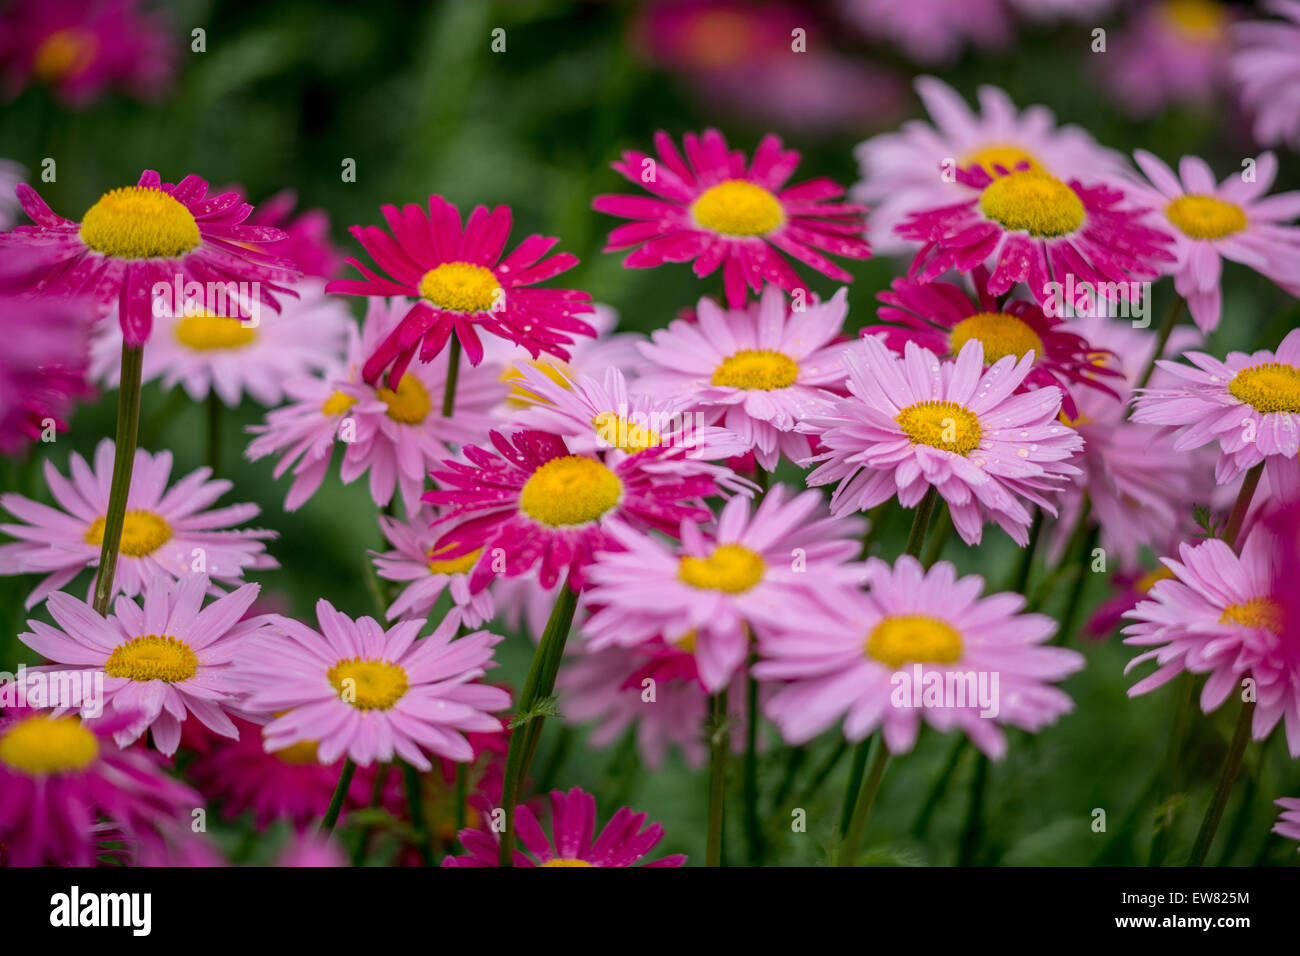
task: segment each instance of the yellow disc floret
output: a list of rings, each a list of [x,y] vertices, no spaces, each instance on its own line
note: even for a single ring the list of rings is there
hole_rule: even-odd
[[[485,312],[500,307],[502,289],[494,273],[485,267],[465,262],[448,262],[440,265],[424,274],[419,284],[420,295],[435,306],[446,311],[465,313]]]
[[[972,339],[977,339],[982,343],[985,363],[991,364],[1008,355],[1020,358],[1032,350],[1039,359],[1043,354],[1043,344],[1039,335],[1022,319],[1008,313],[978,313],[960,321],[950,333],[950,346],[953,354],[959,354],[963,346]]]
[[[432,406],[428,392],[418,378],[407,373],[399,381],[397,391],[384,387],[377,388],[376,394],[387,406],[386,413],[389,418],[399,423],[413,425],[422,423],[430,413]]]
[[[743,237],[764,235],[775,229],[786,220],[779,200],[768,190],[745,180],[729,180],[705,190],[691,206],[691,212],[695,220],[701,227],[726,236]]]
[[[133,510],[125,512],[119,552],[130,557],[143,557],[153,553],[172,538],[172,530],[162,517],[150,511]],[[94,520],[85,533],[84,540],[94,546],[102,546],[105,532],[106,518],[100,517]]]
[[[1001,224],[1009,231],[1024,231],[1037,238],[1054,238],[1068,235],[1076,231],[1085,221],[1085,208],[1078,194],[1065,183],[1043,172],[1033,170],[1017,172],[997,178],[983,190],[979,206],[987,217]]]
[[[173,683],[187,681],[195,675],[199,666],[199,661],[193,650],[185,643],[170,635],[149,634],[132,639],[114,649],[105,663],[105,672],[110,676],[141,682],[157,680]]]
[[[719,545],[706,559],[688,556],[680,558],[678,575],[680,580],[695,588],[734,594],[746,592],[762,581],[765,569],[763,558],[752,550],[737,544]]]
[[[477,549],[459,557],[441,558],[437,556],[452,549],[456,545],[450,544],[438,549],[431,549],[426,556],[427,565],[431,574],[460,574],[468,572],[475,565],[482,554],[483,548]]]
[[[928,401],[906,407],[899,412],[896,421],[913,444],[921,444],[965,456],[978,447],[982,437],[982,428],[978,417],[965,407],[949,401]]]
[[[996,167],[1000,166],[1009,173],[1015,171],[1020,164],[1026,163],[1031,170],[1042,171],[1042,165],[1034,156],[1016,145],[1004,144],[991,144],[965,156],[959,164],[962,167],[979,166],[991,176],[997,175]]]
[[[1231,623],[1280,633],[1282,626],[1282,612],[1278,602],[1266,597],[1257,597],[1246,602],[1227,606],[1221,615],[1220,623]]]
[[[526,481],[520,496],[520,509],[536,522],[552,527],[567,527],[585,524],[595,521],[616,507],[621,499],[623,488],[621,480],[607,467],[597,460],[581,456],[565,456],[550,460],[537,469]]]
[[[1251,406],[1261,413],[1283,413],[1300,414],[1300,367],[1278,362],[1271,362],[1243,369],[1235,374],[1227,388],[1235,398]]]
[[[405,670],[398,665],[385,660],[369,660],[358,658],[339,660],[327,673],[327,678],[342,700],[360,710],[386,710],[392,708],[409,689],[409,681]]]
[[[253,343],[258,336],[255,328],[234,317],[217,316],[206,312],[182,317],[175,327],[175,338],[183,345],[195,351],[230,350],[242,348]]]
[[[741,350],[724,359],[711,376],[711,384],[746,390],[777,390],[789,387],[796,382],[799,372],[798,364],[784,353],[770,350]]]
[[[173,258],[181,256],[200,246],[201,238],[197,222],[187,207],[165,191],[152,187],[130,186],[112,190],[101,197],[83,216],[79,237],[87,246],[107,256],[126,259]]]
[[[895,669],[907,663],[954,663],[960,658],[963,644],[959,632],[944,621],[925,615],[897,615],[883,618],[873,629],[865,644],[865,654]]]
[[[56,774],[84,769],[96,760],[99,752],[99,745],[94,733],[84,727],[78,718],[71,716],[54,717],[43,715],[35,715],[20,720],[0,736],[0,763],[32,776]]]
[[[1184,195],[1170,202],[1165,209],[1166,216],[1183,234],[1196,239],[1220,239],[1245,229],[1248,224],[1246,214],[1240,206],[1206,195]]]

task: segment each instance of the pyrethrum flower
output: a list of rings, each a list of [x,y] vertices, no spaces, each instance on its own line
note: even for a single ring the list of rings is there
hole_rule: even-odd
[[[1053,304],[1072,277],[1074,287],[1087,286],[1097,297],[1134,301],[1140,292],[1129,286],[1157,277],[1157,265],[1171,257],[1166,247],[1171,237],[1142,223],[1149,210],[1128,208],[1123,193],[1106,185],[1083,186],[1077,179],[1068,183],[1023,161],[1010,168],[995,162],[992,173],[980,165],[956,169],[956,180],[979,195],[937,208],[914,212],[896,228],[900,236],[923,244],[909,270],[909,278],[930,282],[952,268],[964,274],[983,264],[993,263],[987,291],[1000,297],[1021,281],[1040,305]]]
[[[1013,299],[1001,304],[987,289],[989,273],[982,265],[971,272],[975,295],[974,300],[961,286],[947,282],[917,283],[899,277],[878,297],[883,304],[877,314],[887,325],[868,326],[862,330],[863,337],[882,333],[884,343],[901,354],[908,340],[942,357],[955,359],[966,342],[976,338],[983,344],[985,364],[990,365],[1009,354],[1020,360],[1033,351],[1033,363],[1021,386],[1026,390],[1055,384],[1061,391],[1064,412],[1073,419],[1077,414],[1070,385],[1098,390],[1118,400],[1118,395],[1106,381],[1120,376],[1119,371],[1097,362],[1098,352],[1084,337],[1068,329],[1060,316],[1049,316],[1034,302]]]
[[[580,590],[594,551],[607,546],[613,529],[625,525],[675,534],[682,520],[701,521],[711,516],[701,499],[717,492],[709,464],[692,474],[680,458],[668,473],[653,467],[662,449],[602,460],[599,456],[575,454],[559,435],[525,429],[509,436],[493,431],[490,436],[494,451],[470,445],[461,450],[466,461],[447,460],[431,476],[442,487],[426,493],[422,499],[442,508],[453,525],[439,540],[440,555],[453,559],[480,549],[482,554],[471,575],[471,590],[481,590],[498,572],[513,578],[538,566],[541,587],[550,588],[566,573],[571,589]]]
[[[636,386],[658,396],[678,398],[736,435],[741,442],[739,453],[752,450],[759,465],[770,472],[783,454],[792,461],[804,461],[811,453],[808,437],[795,429],[808,416],[828,413],[836,396],[829,390],[842,386],[846,373],[839,357],[846,345],[837,342],[847,313],[847,289],[840,289],[831,300],[791,313],[779,288],[767,286],[760,302],[741,310],[725,311],[707,297],[700,299],[695,323],[679,318],[640,346],[644,360]]]
[[[931,352],[909,341],[901,357],[870,336],[845,354],[850,396],[839,401],[832,415],[806,423],[827,450],[811,459],[822,464],[807,476],[810,486],[838,483],[830,505],[835,515],[869,509],[896,496],[904,507],[915,507],[932,485],[947,502],[955,528],[968,544],[980,543],[984,521],[993,520],[1021,546],[1027,544],[1030,519],[1024,500],[1055,514],[1052,499],[1078,470],[1067,462],[1083,445],[1077,434],[1058,420],[1062,394],[1054,385],[1015,395],[1029,371],[1033,360],[1006,355],[985,370],[982,344],[977,338],[967,341],[954,361],[941,361]]]
[[[140,346],[150,337],[155,307],[154,286],[173,287],[192,282],[242,283],[261,304],[280,310],[275,294],[293,294],[278,283],[299,277],[293,265],[260,249],[256,244],[279,241],[284,235],[279,229],[244,224],[254,209],[232,191],[209,197],[207,182],[192,174],[175,184],[163,183],[157,171],[145,170],[137,185],[118,188],[103,195],[77,223],[54,214],[32,187],[22,183],[16,190],[24,209],[36,224],[0,234],[0,249],[34,249],[41,257],[43,268],[34,291],[87,297],[104,312],[114,304],[127,345]],[[247,319],[250,303],[240,303],[231,313]],[[172,293],[163,302],[174,313],[182,310]]]
[[[910,751],[922,721],[941,731],[960,729],[990,758],[1001,759],[1007,750],[1002,725],[1037,732],[1073,708],[1071,697],[1052,685],[1083,667],[1083,656],[1073,651],[1044,645],[1057,625],[1046,615],[1022,613],[1027,599],[1013,592],[981,596],[985,582],[977,574],[958,578],[953,564],[940,561],[926,572],[915,558],[903,555],[893,567],[874,557],[868,561],[869,592],[840,592],[835,613],[759,643],[761,658],[752,671],[760,680],[783,681],[764,708],[789,743],[800,746],[842,718],[845,738],[859,742],[879,727],[890,753]]]
[[[1300,149],[1300,111],[1295,107],[1300,100],[1300,3],[1295,0],[1265,0],[1264,7],[1285,20],[1257,20],[1238,24],[1233,28],[1236,46],[1229,67],[1231,74],[1239,86],[1242,99],[1254,115],[1254,137],[1262,145],[1286,144]]]
[[[0,866],[93,866],[105,819],[117,837],[133,844],[159,827],[183,823],[188,831],[192,810],[203,805],[198,793],[164,773],[157,756],[139,747],[121,749],[112,736],[129,718],[119,714],[86,723],[74,715],[57,715],[51,712],[19,709],[0,716]]]
[[[1227,80],[1232,15],[1230,6],[1217,0],[1155,0],[1145,3],[1123,28],[1115,30],[1103,67],[1098,63],[1097,76],[1120,108],[1138,117],[1149,117],[1174,104],[1206,109]]]
[[[743,152],[730,150],[723,134],[711,128],[700,135],[685,134],[685,160],[665,131],[654,134],[657,159],[629,150],[612,168],[658,198],[625,195],[600,195],[592,202],[595,210],[636,221],[612,231],[605,252],[638,247],[623,260],[628,268],[651,268],[667,262],[694,262],[694,274],[704,278],[722,266],[727,300],[732,309],[743,306],[747,288],[758,292],[765,281],[790,291],[807,289],[782,253],[840,282],[851,282],[853,277],[830,261],[824,253],[857,259],[869,258],[870,248],[862,237],[864,206],[834,202],[845,190],[825,177],[786,188],[801,156],[797,151],[783,149],[780,138],[769,134],[759,144],[747,166]]]
[[[759,641],[804,617],[820,615],[823,590],[854,584],[860,579],[860,568],[852,562],[860,550],[861,521],[826,516],[821,493],[809,490],[788,499],[784,485],[774,485],[752,514],[747,499],[735,496],[723,508],[715,529],[704,530],[689,521],[681,524],[681,548],[671,548],[655,538],[623,528],[612,531],[615,549],[600,553],[589,572],[592,584],[585,597],[596,610],[582,629],[594,651],[613,645],[634,646],[660,640],[689,646],[695,655],[700,681],[711,694],[726,686],[746,661],[752,633]]]
[[[280,314],[261,315],[257,324],[231,317],[202,312],[160,318],[142,360],[142,381],[160,378],[165,391],[180,385],[195,402],[204,400],[213,390],[226,405],[237,408],[245,392],[264,407],[276,407],[284,400],[284,383],[334,365],[352,320],[344,302],[323,295],[323,284],[317,280],[294,284],[300,300],[288,302]],[[118,387],[122,333],[117,323],[105,322],[99,324],[92,347],[92,375],[109,387]]]
[[[596,808],[594,797],[576,787],[567,793],[557,790],[550,794],[552,814],[550,837],[530,808],[524,805],[516,807],[515,822],[519,839],[526,851],[516,848],[513,857],[514,866],[569,867],[633,867],[663,839],[663,828],[658,822],[645,827],[647,814],[634,812],[626,806],[619,809],[599,834],[595,836]],[[470,855],[445,857],[442,866],[492,867],[499,865],[498,837],[480,830],[466,829],[459,836]],[[687,858],[678,853],[642,865],[647,866],[682,866]]]
[[[168,489],[173,454],[165,450],[154,455],[137,449],[133,469],[113,589],[130,597],[138,594],[158,572],[174,578],[186,578],[197,572],[221,583],[239,583],[247,570],[276,568],[279,564],[265,552],[265,541],[276,536],[271,530],[234,528],[260,513],[256,505],[248,503],[207,510],[233,484],[226,479],[209,480],[210,468],[199,468]],[[31,607],[47,595],[64,587],[83,569],[98,567],[109,497],[114,458],[114,441],[104,438],[97,447],[92,467],[75,451],[69,458],[71,479],[62,476],[50,461],[45,462],[45,481],[60,510],[11,492],[0,497],[0,506],[25,524],[0,524],[0,530],[19,541],[0,546],[0,574],[44,573],[48,575],[29,595],[26,606]]]
[[[472,760],[475,754],[464,733],[498,731],[503,725],[490,713],[508,707],[511,698],[505,690],[476,682],[493,663],[493,649],[502,637],[482,630],[455,639],[459,621],[447,618],[429,635],[416,640],[426,623],[422,620],[402,621],[386,630],[371,617],[349,618],[323,599],[315,605],[320,631],[281,615],[271,615],[269,629],[247,643],[240,653],[239,675],[251,692],[246,706],[257,711],[279,714],[264,727],[265,747],[272,752],[315,740],[319,761],[330,764],[345,755],[361,766],[401,759],[426,772],[432,768],[429,753],[462,763]]]
[[[360,272],[364,279],[334,280],[326,291],[367,296],[411,296],[416,300],[391,332],[367,358],[361,374],[371,384],[388,368],[388,387],[395,388],[418,351],[420,362],[429,362],[443,350],[454,332],[472,365],[478,365],[485,355],[478,328],[527,348],[534,357],[544,352],[566,359],[575,335],[595,335],[589,324],[577,317],[591,313],[590,294],[576,290],[528,288],[573,268],[579,261],[567,252],[544,258],[558,240],[533,234],[502,259],[512,222],[511,209],[476,206],[463,228],[459,210],[440,196],[432,195],[427,210],[417,205],[381,207],[390,231],[374,226],[354,226],[350,231],[389,278],[380,277],[353,257],[345,260]]]
[[[1161,359],[1158,367],[1179,380],[1170,387],[1149,388],[1136,398],[1133,420],[1175,429],[1175,451],[1187,451],[1217,441],[1220,452],[1214,476],[1219,485],[1227,484],[1258,463],[1268,460],[1270,476],[1281,491],[1295,488],[1300,481],[1295,460],[1300,449],[1300,328],[1289,333],[1275,352],[1261,349],[1252,354],[1231,352],[1221,361],[1206,353],[1191,351],[1184,355],[1195,367]]]
[[[841,0],[840,5],[850,19],[869,35],[887,42],[889,46],[901,48],[911,58],[928,63],[941,63],[953,60],[968,42],[986,49],[1001,47],[1012,39],[1011,18],[1002,0],[917,0],[900,4],[897,0]]]
[[[101,671],[104,675],[105,708],[134,718],[114,735],[123,747],[150,729],[155,747],[164,754],[174,754],[180,742],[181,723],[191,714],[216,734],[237,739],[239,733],[226,711],[241,699],[244,689],[234,678],[230,666],[245,642],[263,628],[262,618],[242,619],[258,594],[259,585],[248,584],[202,608],[210,584],[205,575],[191,574],[177,582],[159,574],[145,587],[143,607],[128,598],[119,596],[109,616],[101,617],[90,605],[62,592],[51,594],[46,606],[57,627],[34,620],[27,622],[32,631],[19,635],[21,641],[63,669]]]
[[[476,551],[456,558],[444,558],[437,543],[446,528],[435,528],[437,518],[433,509],[425,507],[414,513],[409,523],[381,515],[379,519],[381,530],[393,549],[385,552],[370,552],[378,577],[405,585],[386,611],[387,618],[427,618],[444,591],[449,591],[454,605],[447,613],[470,627],[478,627],[494,617],[494,604],[490,590],[472,592],[468,576],[481,555]]]

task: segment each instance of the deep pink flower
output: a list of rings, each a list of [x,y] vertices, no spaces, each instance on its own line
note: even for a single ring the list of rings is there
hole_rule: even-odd
[[[1229,69],[1240,88],[1241,98],[1254,114],[1254,136],[1261,145],[1285,144],[1300,149],[1300,0],[1265,0],[1263,7],[1285,19],[1281,20],[1253,20],[1234,26],[1235,47]]]

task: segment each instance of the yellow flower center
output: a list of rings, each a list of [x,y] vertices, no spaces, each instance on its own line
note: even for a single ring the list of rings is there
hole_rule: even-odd
[[[747,237],[767,234],[785,222],[785,215],[777,198],[768,190],[744,180],[730,180],[707,189],[693,204],[690,210],[696,222],[702,227],[727,236]]]
[[[20,720],[0,737],[0,762],[26,774],[36,776],[81,770],[95,761],[99,752],[98,742],[94,734],[83,726],[80,720],[71,716],[55,717],[37,715]]]
[[[565,456],[548,461],[536,470],[525,483],[520,496],[520,509],[536,522],[552,527],[563,527],[580,525],[595,521],[616,507],[622,497],[623,483],[610,469],[597,460],[581,456]]]
[[[216,316],[205,312],[194,315],[187,315],[180,319],[175,328],[176,339],[183,345],[193,350],[200,351],[242,348],[254,342],[257,337],[256,329],[233,317]]]
[[[1031,170],[1042,171],[1042,164],[1031,154],[1014,144],[991,144],[968,155],[958,164],[963,168],[979,166],[991,176],[997,176],[995,166],[1000,166],[1009,172],[1014,171],[1019,163],[1028,163]]]
[[[33,57],[32,66],[33,74],[40,80],[47,83],[80,74],[93,63],[98,47],[98,39],[93,33],[73,27],[56,31],[44,38],[37,47]]]
[[[796,382],[800,369],[795,361],[783,353],[770,350],[740,350],[724,360],[713,373],[711,383],[716,386],[724,386],[747,390],[776,390],[789,387]]]
[[[698,629],[691,629],[671,643],[683,652],[695,655],[698,635]]]
[[[898,615],[883,618],[873,629],[865,644],[865,654],[895,669],[907,663],[954,663],[962,655],[962,640],[960,634],[947,623],[927,615]]]
[[[697,589],[714,590],[734,594],[746,592],[758,584],[762,580],[765,569],[765,563],[760,555],[740,545],[726,544],[718,546],[707,558],[681,557],[679,564],[679,580]]]
[[[1233,604],[1225,608],[1219,623],[1231,623],[1254,628],[1264,629],[1277,633],[1281,633],[1282,617],[1281,608],[1275,601],[1265,597],[1258,597],[1241,604]]]
[[[1138,579],[1134,586],[1135,590],[1142,594],[1148,593],[1155,584],[1162,580],[1171,579],[1175,578],[1175,574],[1168,568],[1162,565],[1162,566],[1152,571]]]
[[[1212,0],[1165,0],[1161,5],[1161,12],[1166,22],[1192,40],[1207,41],[1217,39],[1223,35],[1226,15],[1224,6]]]
[[[523,376],[517,367],[512,365],[505,368],[498,379],[511,387],[507,400],[513,407],[526,407],[541,403],[540,397],[530,391],[523,380]],[[571,381],[575,374],[570,365],[562,360],[549,358],[524,360],[530,366],[540,371],[553,381],[567,390],[571,388]]]
[[[1247,218],[1241,207],[1210,196],[1200,195],[1184,195],[1170,202],[1166,208],[1166,216],[1178,229],[1188,236],[1197,239],[1219,239],[1247,228]]]
[[[392,708],[409,689],[408,676],[403,668],[385,660],[367,660],[359,658],[340,660],[327,673],[327,678],[343,700],[359,710],[386,710]]]
[[[318,754],[318,741],[300,741],[285,748],[273,752],[274,756],[284,763],[296,766],[314,765],[319,763]]]
[[[964,319],[955,326],[950,334],[950,347],[953,354],[959,354],[963,346],[972,339],[977,339],[982,343],[985,363],[990,365],[1008,355],[1020,358],[1032,350],[1039,359],[1043,354],[1043,341],[1030,326],[1018,317],[1005,313],[985,313],[976,314]]]
[[[598,414],[592,421],[598,439],[606,446],[629,452],[636,452],[659,446],[664,442],[659,434],[646,426],[636,424],[612,412],[605,411]]]
[[[583,860],[575,859],[554,858],[539,865],[542,867],[592,867],[595,865]]]
[[[482,554],[482,549],[477,549],[463,556],[451,558],[439,559],[436,555],[445,553],[455,546],[449,544],[440,549],[430,550],[426,557],[427,564],[431,574],[460,574],[468,572],[476,563]]]
[[[321,406],[321,412],[327,416],[334,416],[346,411],[358,401],[353,397],[341,391],[334,391]]]
[[[1265,414],[1278,412],[1300,414],[1300,367],[1273,361],[1236,372],[1228,387],[1229,392],[1239,400],[1250,405],[1260,412]]]
[[[172,538],[172,530],[162,517],[150,511],[132,510],[125,513],[119,552],[132,557],[143,557],[151,554]],[[85,533],[84,540],[94,546],[102,546],[105,532],[106,518],[100,517],[94,520]]]
[[[1081,199],[1067,184],[1043,172],[1035,171],[1021,171],[997,178],[984,189],[979,204],[984,214],[1010,231],[1024,231],[1037,238],[1054,238],[1071,234],[1081,226],[1085,219],[1085,210]]]
[[[144,682],[158,680],[174,683],[186,681],[194,676],[199,666],[199,659],[188,645],[172,636],[151,634],[135,638],[115,648],[106,661],[105,671],[109,676]]]
[[[89,247],[107,256],[126,259],[173,258],[181,256],[199,246],[201,239],[197,222],[185,206],[166,192],[152,187],[131,186],[115,189],[103,195],[84,215],[80,229],[80,239]]]
[[[982,438],[982,428],[978,417],[963,406],[947,401],[927,401],[903,408],[895,419],[913,444],[922,444],[964,456],[977,448]]]
[[[453,312],[470,313],[490,311],[498,301],[502,290],[493,272],[485,267],[465,262],[450,262],[439,265],[425,274],[420,281],[419,290],[422,297],[440,309]]]
[[[431,402],[428,392],[415,376],[407,374],[398,381],[398,390],[394,391],[385,386],[377,389],[376,394],[387,406],[386,413],[389,418],[399,423],[415,425],[423,422],[431,410]]]

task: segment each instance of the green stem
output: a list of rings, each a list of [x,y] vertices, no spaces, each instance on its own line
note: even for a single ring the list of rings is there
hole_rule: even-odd
[[[964,836],[957,863],[958,866],[970,866],[973,862],[983,834],[983,809],[990,762],[988,757],[982,753],[977,758],[975,776],[972,785]]]
[[[856,856],[863,837],[868,819],[886,769],[890,754],[882,736],[876,746],[876,752],[866,779],[859,792],[846,837],[837,857],[836,865],[842,867],[851,867],[855,865]],[[863,743],[870,743],[870,738]]]
[[[115,454],[108,509],[105,518],[102,544],[94,595],[94,610],[106,617],[111,598],[137,444],[140,409],[141,381],[143,346],[129,347],[124,343],[121,354],[121,368],[116,427]]]
[[[545,630],[534,653],[519,699],[519,709],[512,721],[503,788],[503,808],[505,812],[505,829],[500,846],[499,866],[513,866],[513,849],[515,837],[514,814],[523,780],[536,747],[544,717],[535,712],[540,704],[552,695],[556,676],[575,613],[578,595],[570,587],[567,578],[561,586]]]
[[[376,773],[369,804],[369,808],[373,810],[380,807],[391,764],[381,764],[376,769]],[[353,867],[362,866],[368,853],[375,829],[374,825],[367,825],[359,836],[353,855],[352,862]]]
[[[747,679],[747,705],[746,748],[743,772],[744,821],[747,843],[749,865],[754,866],[760,861],[764,850],[759,808],[757,733],[759,719],[758,696],[758,683],[751,674]]]
[[[960,735],[943,770],[931,789],[911,831],[913,836],[919,839],[924,838],[929,828],[934,813],[947,790],[958,765],[969,746],[969,739],[964,735]]]
[[[1250,740],[1252,719],[1256,704],[1253,700],[1244,702],[1237,724],[1228,754],[1225,759],[1211,803],[1207,809],[1188,861],[1188,866],[1198,867],[1203,865],[1227,803],[1231,790],[1239,771],[1246,746]]]
[[[1060,629],[1052,643],[1065,644],[1072,635],[1088,580],[1088,572],[1083,568],[1088,562],[1090,553],[1095,547],[1100,535],[1100,527],[1095,525],[1090,528],[1086,537],[1082,544],[1082,553],[1077,555],[1078,573],[1073,580],[1065,608],[1061,618]]]
[[[872,743],[872,737],[867,737],[854,748],[853,757],[850,767],[849,776],[841,811],[839,830],[841,835],[846,834],[850,825],[855,804],[864,777]]]
[[[321,831],[327,835],[331,833],[337,821],[357,768],[351,758],[345,758],[338,782],[320,827]]]
[[[932,518],[938,496],[937,486],[931,485],[918,505],[914,513],[912,525],[908,537],[905,553],[919,559],[921,552]]]
[[[1261,461],[1247,472],[1224,531],[1223,540],[1231,548],[1235,548],[1237,539],[1262,474],[1265,462]]]
[[[458,338],[453,333],[448,346],[448,366],[441,409],[441,414],[443,418],[451,417],[454,411],[462,347]]]
[[[466,827],[467,819],[468,777],[468,770],[467,765],[459,762],[456,766],[455,789],[455,822],[457,834]]]
[[[419,772],[415,767],[403,761],[402,768],[406,795],[413,829],[416,834],[418,851],[425,866],[430,866],[432,862],[429,831],[427,829],[423,807],[421,782]]]
[[[221,465],[222,420],[223,412],[223,405],[214,389],[209,392],[206,403],[207,419],[207,461],[214,477],[219,476]]]
[[[1156,362],[1162,357],[1173,329],[1177,325],[1186,304],[1182,296],[1175,293],[1175,297],[1165,314],[1158,330],[1156,345],[1149,362],[1137,384],[1136,388],[1140,389],[1146,387],[1150,380],[1156,367]]]
[[[1006,590],[1022,594],[1026,593],[1032,569],[1034,555],[1040,539],[1044,521],[1044,511],[1040,508],[1036,508],[1032,521],[1027,544],[1022,550],[1013,575]]]
[[[930,538],[930,545],[922,562],[926,568],[931,567],[940,557],[953,529],[950,512],[946,504],[940,506],[938,516]]]
[[[709,787],[705,867],[721,867],[727,757],[729,752],[730,738],[728,723],[728,691],[724,689],[711,697],[710,718],[708,724],[710,752],[709,767]]]

